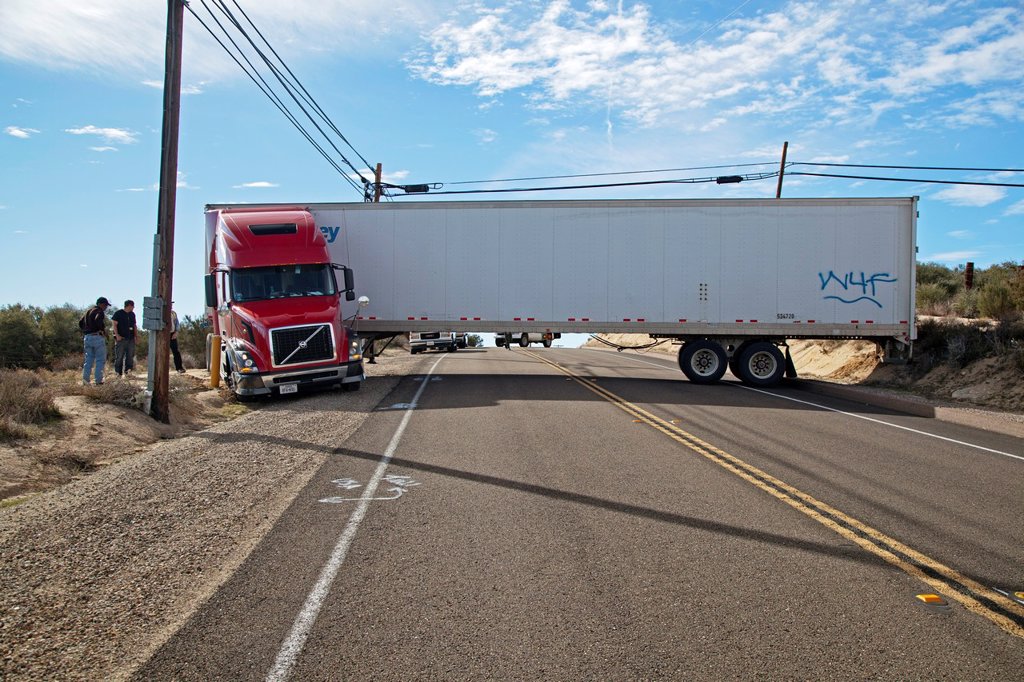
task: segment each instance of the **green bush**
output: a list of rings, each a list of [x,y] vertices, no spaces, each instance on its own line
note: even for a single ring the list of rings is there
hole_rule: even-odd
[[[43,363],[43,341],[39,326],[39,319],[42,313],[41,309],[14,304],[0,309],[0,367],[11,368],[37,368]]]
[[[65,304],[61,306],[54,306],[43,312],[39,320],[39,327],[42,344],[43,359],[50,366],[67,355],[82,352],[83,346],[82,335],[78,327],[78,321],[85,311],[70,304]]]
[[[916,291],[916,302],[918,312],[927,315],[941,316],[947,314],[950,308],[950,300],[946,291],[941,285],[934,283],[926,283],[924,284],[918,284]]]
[[[979,312],[982,316],[997,319],[1008,318],[1016,309],[1012,292],[1007,282],[998,281],[987,285],[978,292],[978,306]]]
[[[925,285],[934,285],[933,289],[942,292],[943,299],[952,298],[963,286],[963,273],[958,270],[954,270],[937,263],[917,263],[916,278],[918,286]]]
[[[958,292],[953,298],[951,304],[952,312],[959,317],[970,318],[975,318],[979,316],[978,289],[965,290],[965,289]]]

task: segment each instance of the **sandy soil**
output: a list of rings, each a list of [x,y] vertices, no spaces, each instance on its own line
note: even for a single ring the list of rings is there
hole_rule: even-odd
[[[176,390],[171,405],[171,425],[157,422],[139,410],[101,402],[82,395],[64,395],[56,398],[55,402],[63,418],[39,429],[39,434],[32,438],[0,444],[0,499],[30,495],[71,481],[99,468],[143,451],[162,440],[177,438],[243,414],[249,409],[235,402],[225,391],[208,389],[208,374],[203,370],[189,370],[187,377],[174,377]],[[145,389],[146,378],[143,374],[128,380],[140,391]]]

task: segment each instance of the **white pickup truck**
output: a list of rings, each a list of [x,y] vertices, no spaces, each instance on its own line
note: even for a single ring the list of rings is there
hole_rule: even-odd
[[[520,347],[527,347],[533,343],[540,343],[546,348],[550,348],[552,344],[553,339],[561,338],[561,333],[529,333],[525,332],[507,333],[501,333],[495,333],[495,344],[499,347],[510,347],[512,343],[518,343]]]
[[[411,354],[432,349],[445,350],[451,352],[457,350],[459,343],[452,332],[434,332],[410,332],[409,337],[409,345]]]

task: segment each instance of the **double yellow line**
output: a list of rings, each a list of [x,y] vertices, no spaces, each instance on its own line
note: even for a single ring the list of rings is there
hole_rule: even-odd
[[[633,416],[635,420],[651,426],[665,435],[792,507],[866,550],[921,581],[948,598],[956,601],[972,612],[989,620],[1011,635],[1024,639],[1024,606],[1004,595],[923,554],[750,464],[710,444],[600,386],[596,382],[580,376],[534,352],[522,351],[532,357],[556,369],[589,390]]]

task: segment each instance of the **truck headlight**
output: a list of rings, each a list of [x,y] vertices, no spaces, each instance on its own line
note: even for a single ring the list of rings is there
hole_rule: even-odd
[[[361,339],[357,338],[351,338],[349,346],[349,356],[350,360],[357,360],[361,359]]]

